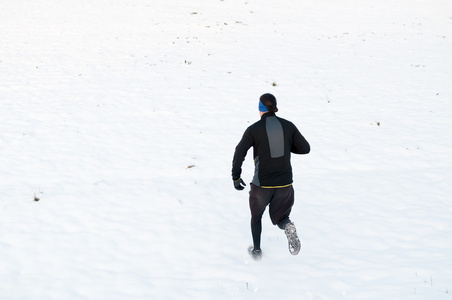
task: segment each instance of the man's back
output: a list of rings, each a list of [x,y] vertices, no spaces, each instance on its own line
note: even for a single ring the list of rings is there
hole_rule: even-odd
[[[240,177],[242,163],[249,148],[253,147],[253,153],[255,168],[255,172],[252,183],[257,186],[264,187],[282,187],[292,184],[292,170],[290,162],[290,153],[304,154],[309,153],[310,147],[308,143],[300,133],[294,124],[284,119],[278,117],[273,113],[269,112],[262,115],[261,120],[248,127],[236,149],[233,161],[233,166],[232,175],[236,177]]]

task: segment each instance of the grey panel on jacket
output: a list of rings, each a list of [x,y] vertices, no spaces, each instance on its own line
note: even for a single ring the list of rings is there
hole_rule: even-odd
[[[255,165],[255,172],[253,178],[252,183],[257,186],[260,186],[259,173],[259,156],[257,156],[254,161]]]
[[[280,122],[276,117],[273,116],[266,118],[266,129],[269,142],[270,152],[272,158],[278,158],[284,156],[284,137],[283,130],[282,126]]]

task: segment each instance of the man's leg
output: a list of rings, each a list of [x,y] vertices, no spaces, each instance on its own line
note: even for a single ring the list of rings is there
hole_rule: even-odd
[[[251,222],[251,227],[253,242],[254,248],[256,251],[260,251],[262,249],[260,248],[261,242],[262,223],[262,221],[260,220],[256,223]]]
[[[278,225],[278,227],[284,230],[286,224],[290,222],[289,218],[294,202],[294,190],[292,186],[287,186],[289,187],[275,189],[275,195],[270,203],[269,210],[271,220],[274,225]]]
[[[264,189],[252,184],[251,185],[249,201],[251,216],[251,228],[253,240],[254,248],[255,250],[260,251],[261,247],[260,243],[261,241],[262,223],[261,219],[264,212],[266,208],[270,201],[272,192],[271,189]]]
[[[288,240],[288,244],[290,253],[294,255],[298,254],[301,248],[301,243],[298,237],[294,223],[290,221],[289,216],[291,212],[292,207],[294,203],[294,191],[292,186],[289,187],[277,189],[274,199],[270,202],[270,216],[274,225],[278,225],[280,229],[284,230]]]

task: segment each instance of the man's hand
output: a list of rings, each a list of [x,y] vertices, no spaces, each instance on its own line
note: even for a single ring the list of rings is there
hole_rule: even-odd
[[[246,185],[242,179],[240,178],[236,180],[234,180],[234,185],[235,189],[239,190],[243,190]]]

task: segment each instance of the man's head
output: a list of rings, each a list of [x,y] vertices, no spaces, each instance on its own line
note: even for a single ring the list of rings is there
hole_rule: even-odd
[[[259,111],[261,112],[261,116],[263,113],[270,112],[276,112],[278,111],[276,99],[272,94],[266,93],[267,94],[263,94],[260,98],[259,105]]]

